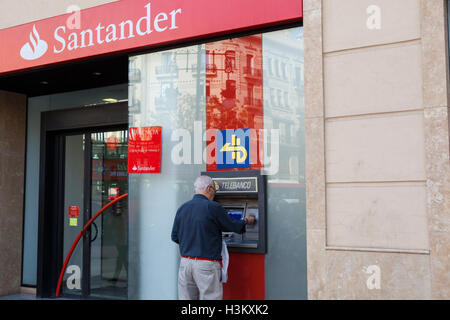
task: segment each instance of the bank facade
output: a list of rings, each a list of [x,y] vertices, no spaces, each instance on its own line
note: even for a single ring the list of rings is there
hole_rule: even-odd
[[[256,212],[258,225],[241,237],[224,233],[230,250],[229,278],[224,285],[224,299],[449,299],[450,196],[448,90],[448,3],[442,0],[361,1],[287,0],[281,6],[269,1],[173,1],[145,0],[95,1],[57,1],[50,7],[43,6],[44,1],[32,0],[26,6],[5,0],[0,6],[0,205],[0,296],[26,291],[41,297],[70,297],[118,299],[177,299],[178,246],[169,239],[176,208],[193,196],[193,182],[199,174],[210,174],[218,184],[218,197],[233,218]],[[108,204],[107,209],[92,222],[91,218]]]

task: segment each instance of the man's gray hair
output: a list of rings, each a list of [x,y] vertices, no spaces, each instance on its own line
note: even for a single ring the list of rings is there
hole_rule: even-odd
[[[209,186],[213,185],[213,181],[211,177],[204,175],[202,175],[197,178],[194,183],[195,192],[204,192]]]

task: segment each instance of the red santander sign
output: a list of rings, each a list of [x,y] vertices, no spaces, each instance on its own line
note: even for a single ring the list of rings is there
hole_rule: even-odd
[[[300,21],[302,17],[302,0],[283,0],[281,4],[272,0],[163,0],[122,0],[80,11],[80,26],[73,30],[66,24],[70,14],[63,15],[14,27],[0,30],[0,74],[90,57],[126,51],[131,51],[159,45],[198,39],[216,35],[291,22]]]
[[[152,127],[130,127],[129,130],[128,164],[128,173],[161,173],[162,129],[162,127],[158,126]]]

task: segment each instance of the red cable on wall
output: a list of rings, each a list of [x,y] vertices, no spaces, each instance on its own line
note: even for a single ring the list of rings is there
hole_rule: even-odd
[[[59,297],[60,293],[61,285],[63,277],[69,261],[73,252],[82,236],[84,236],[87,230],[94,221],[108,208],[112,205],[125,198],[128,196],[128,193],[117,198],[109,203],[96,213],[87,223],[77,237],[72,246],[66,258],[62,269],[59,278],[56,291],[56,297]]]

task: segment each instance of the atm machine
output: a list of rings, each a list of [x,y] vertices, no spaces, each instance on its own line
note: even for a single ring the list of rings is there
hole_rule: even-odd
[[[229,252],[255,253],[262,254],[266,253],[266,226],[265,195],[266,185],[265,176],[261,174],[258,170],[244,170],[239,171],[215,171],[203,172],[202,175],[207,175],[211,177],[215,183],[216,189],[216,195],[214,200],[222,204],[230,218],[240,220],[250,215],[254,215],[256,220],[254,226],[247,225],[244,233],[240,234],[229,232],[223,232],[223,238],[226,243]]]

